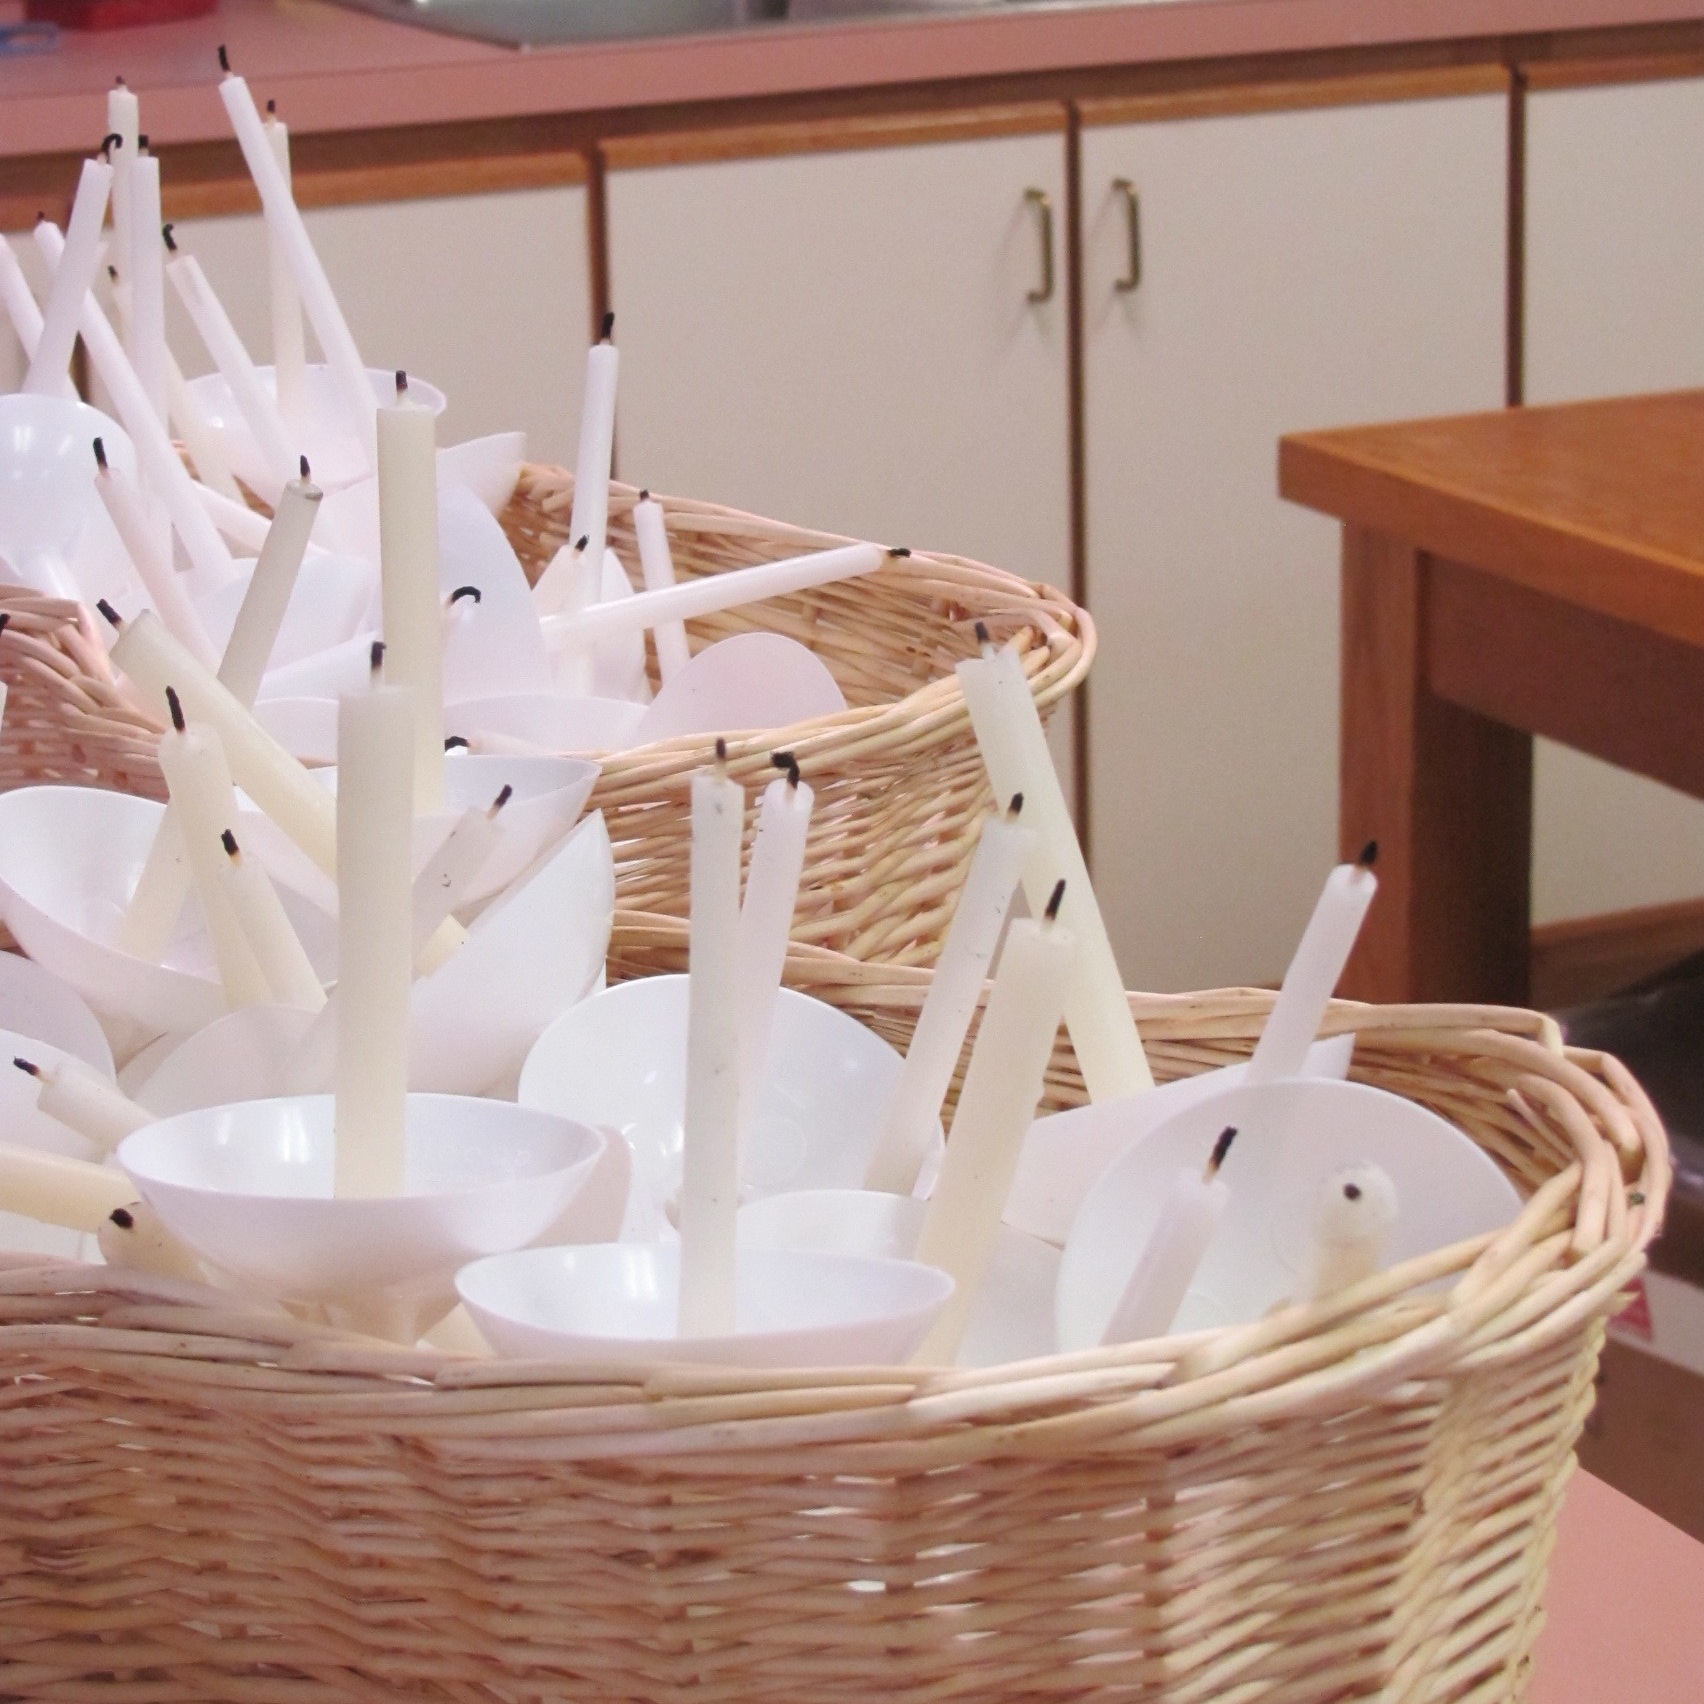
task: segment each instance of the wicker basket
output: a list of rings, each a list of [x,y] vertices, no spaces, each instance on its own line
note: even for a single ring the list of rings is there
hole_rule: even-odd
[[[0,1697],[331,1704],[404,1697],[470,1704],[866,1704],[883,1696],[1022,1704],[1076,1700],[1211,1704],[1517,1700],[1524,1692],[1555,1521],[1608,1316],[1659,1220],[1668,1180],[1665,1140],[1645,1096],[1614,1059],[1564,1049],[1550,1020],[1501,1008],[1336,1006],[1329,1027],[1360,1032],[1354,1074],[1419,1099],[1468,1128],[1531,1198],[1513,1229],[1390,1270],[1338,1300],[1241,1328],[973,1373],[909,1368],[766,1375],[695,1369],[577,1369],[391,1349],[238,1307],[216,1293],[96,1268],[23,1266],[0,1271]],[[1161,1076],[1246,1056],[1271,996],[1236,992],[1132,999]],[[806,949],[793,954],[789,978],[903,1037],[926,979]],[[615,963],[629,973],[679,962],[679,926],[623,920]],[[1060,1105],[1082,1094],[1062,1043],[1051,1098]]]
[[[693,647],[760,626],[806,642],[833,672],[851,706],[844,713],[730,742],[732,772],[750,788],[772,777],[771,750],[794,749],[818,797],[808,848],[813,876],[795,923],[795,937],[869,960],[931,964],[964,874],[988,791],[953,664],[975,650],[974,624],[980,619],[1001,642],[1015,636],[1044,715],[1086,676],[1095,645],[1089,617],[1056,592],[965,559],[917,552],[855,582],[819,587],[687,624]],[[159,728],[125,702],[79,605],[0,587],[0,608],[13,616],[7,639],[0,639],[0,674],[13,689],[0,742],[0,786],[65,779],[163,797],[152,745]],[[637,910],[686,915],[690,776],[708,757],[710,741],[686,737],[609,756],[588,808],[603,810],[615,849],[621,902]],[[663,497],[677,572],[684,579],[848,542],[706,503]],[[567,536],[574,478],[553,468],[528,467],[501,520],[534,579]],[[630,516],[638,491],[618,484],[611,490],[610,539],[626,561],[638,560]]]

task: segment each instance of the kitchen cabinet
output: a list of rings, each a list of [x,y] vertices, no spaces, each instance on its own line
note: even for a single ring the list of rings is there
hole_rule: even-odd
[[[1063,113],[1016,113],[1018,132],[760,157],[651,163],[613,148],[608,183],[610,290],[623,354],[617,442],[621,478],[674,493],[700,496],[810,527],[970,556],[1061,588],[1070,586]],[[1055,717],[1055,751],[1069,775],[1068,715]]]
[[[584,188],[571,186],[310,210],[305,221],[368,366],[410,368],[445,391],[449,401],[440,428],[441,444],[501,430],[525,429],[532,459],[573,465],[591,307]],[[180,245],[198,256],[255,358],[269,359],[270,343],[263,233],[258,215],[179,221],[174,233]],[[186,372],[206,371],[212,364],[169,290],[170,336]]]
[[[1175,989],[1278,979],[1337,849],[1338,533],[1334,523],[1279,502],[1275,488],[1275,443],[1282,431],[1497,407],[1503,376],[1506,99],[1492,83],[1481,93],[1194,117],[1089,108],[1083,142],[1088,598],[1102,644],[1089,689],[1090,795],[1094,876],[1129,985]]]
[[[1704,386],[1704,78],[1532,90],[1527,99],[1525,397],[1533,403]],[[1695,898],[1704,893],[1704,804],[1550,742],[1539,741],[1535,761],[1534,914],[1541,921]]]

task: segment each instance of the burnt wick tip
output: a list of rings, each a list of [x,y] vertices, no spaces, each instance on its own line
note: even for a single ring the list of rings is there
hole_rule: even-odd
[[[108,623],[116,628],[123,626],[123,619],[109,601],[103,598],[97,600],[96,608]]]
[[[990,632],[985,622],[979,619],[974,626],[975,636],[979,644],[985,645],[991,642]]]
[[[221,832],[221,843],[226,853],[233,858],[239,855],[240,849],[233,832],[227,828]]]
[[[1357,1183],[1348,1182],[1343,1185],[1343,1196],[1351,1202],[1360,1200],[1363,1192]]]
[[[108,155],[113,149],[122,147],[124,138],[120,132],[109,133],[103,138],[99,151],[104,155]]]
[[[103,441],[98,435],[93,441],[93,452],[98,468],[103,471],[108,469],[108,461]]]
[[[11,613],[8,611],[0,611],[0,633],[4,633],[11,620]]]
[[[643,502],[651,501],[651,493],[649,488],[643,488],[639,494],[638,501]]]
[[[575,541],[573,548],[578,553],[582,553],[589,547],[589,535],[582,535],[579,539]]]
[[[40,1078],[41,1074],[40,1068],[33,1062],[20,1056],[14,1056],[13,1063],[15,1067],[29,1075]]]
[[[1371,869],[1377,861],[1379,848],[1377,839],[1370,839],[1363,848],[1357,860],[1357,864],[1364,869]]]
[[[728,748],[726,738],[718,737],[715,743],[715,751],[716,759],[719,764],[725,764],[728,757]]]
[[[220,44],[217,50],[219,64],[222,71],[228,73],[232,70],[226,44]]]
[[[394,378],[395,388],[398,395],[405,393],[408,388],[408,379],[406,369],[395,369]]]
[[[1210,1156],[1206,1170],[1209,1178],[1217,1174],[1223,1163],[1238,1133],[1237,1127],[1226,1127],[1216,1140]]]
[[[275,98],[269,98],[266,103],[266,110],[269,116],[275,116],[277,112],[277,102]]]
[[[173,727],[180,734],[186,730],[186,721],[179,696],[174,687],[168,685],[165,689],[165,696]]]
[[[1045,916],[1047,920],[1052,921],[1057,919],[1066,889],[1066,882],[1064,878],[1060,878],[1056,883],[1045,909]]]
[[[1007,816],[1015,818],[1021,814],[1024,806],[1024,795],[1020,790],[1012,795],[1007,808]]]
[[[912,554],[911,547],[900,547],[888,546],[887,553],[890,557],[903,558],[909,558]]]
[[[306,454],[302,454],[299,458],[299,470],[300,478],[304,481],[308,481],[311,477],[310,462]]]
[[[109,1216],[110,1222],[119,1228],[125,1230],[133,1230],[135,1222],[133,1214],[126,1208],[121,1207],[114,1210]]]
[[[446,752],[455,749],[465,749],[469,747],[469,741],[464,736],[448,736],[444,742],[444,748]]]
[[[385,642],[381,640],[374,640],[370,648],[369,659],[371,671],[376,672],[382,668],[386,648]]]
[[[771,764],[785,771],[789,787],[795,790],[800,785],[801,775],[800,766],[794,753],[789,750],[779,750],[771,753]]]
[[[615,319],[614,311],[606,311],[601,323],[600,341],[608,342],[612,338]]]
[[[173,235],[174,229],[174,222],[166,222],[161,226],[162,236],[166,247],[169,252],[176,253],[178,246]]]
[[[476,604],[482,602],[482,594],[479,588],[471,584],[458,586],[450,595],[448,602],[452,605],[463,599],[471,598]]]
[[[495,798],[490,808],[490,814],[494,815],[502,810],[512,797],[513,793],[513,785],[506,783]]]

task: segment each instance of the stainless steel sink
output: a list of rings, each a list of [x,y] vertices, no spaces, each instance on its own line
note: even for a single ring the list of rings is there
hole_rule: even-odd
[[[1046,5],[1057,0],[340,0],[343,4],[396,21],[515,47],[704,34],[826,21],[898,15],[951,14],[1001,7]]]

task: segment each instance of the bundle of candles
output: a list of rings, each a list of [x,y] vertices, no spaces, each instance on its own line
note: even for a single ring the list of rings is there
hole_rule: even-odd
[[[718,755],[692,782],[690,970],[603,988],[615,867],[601,817],[580,818],[598,767],[526,736],[627,690],[625,737],[748,729],[716,688],[717,646],[689,659],[681,621],[740,602],[870,573],[887,553],[867,543],[673,585],[662,507],[644,499],[634,513],[644,592],[606,546],[617,353],[607,337],[591,351],[570,542],[531,589],[493,518],[517,478],[518,445],[435,447],[436,393],[362,365],[290,193],[286,135],[230,73],[220,89],[261,196],[270,246],[275,363],[254,367],[202,272],[159,226],[158,166],[140,145],[134,96],[115,90],[103,158],[88,160],[68,230],[37,229],[53,283],[39,306],[0,248],[0,296],[32,355],[24,395],[0,399],[16,466],[3,528],[13,569],[95,603],[123,685],[158,720],[167,805],[87,788],[36,786],[0,796],[0,913],[30,958],[0,974],[0,1041],[15,1059],[0,1140],[0,1210],[14,1246],[76,1253],[205,1283],[407,1343],[421,1336],[527,1354],[794,1364],[1009,1360],[1250,1320],[1283,1303],[1342,1309],[1382,1266],[1503,1225],[1519,1204],[1499,1169],[1463,1134],[1415,1104],[1347,1080],[1350,1042],[1315,1039],[1375,887],[1373,850],[1331,873],[1250,1062],[1156,1088],[1017,651],[988,641],[957,670],[994,799],[904,1058],[849,1016],[781,986],[815,798],[793,754],[777,750],[741,884],[748,797]],[[213,380],[183,382],[162,333],[164,279],[179,291],[220,370]],[[823,712],[821,662],[795,646],[810,667],[764,666],[776,722]],[[1062,1021],[1089,1104],[1037,1119]],[[80,331],[123,425],[71,399],[65,369]],[[95,296],[108,201],[122,340]],[[946,1139],[940,1117],[974,1023],[974,1039]],[[666,684],[646,705],[645,632]],[[305,362],[304,312],[326,361]],[[303,766],[316,741],[336,769]]]
[[[257,366],[198,259],[161,220],[160,162],[148,152],[137,95],[121,84],[110,93],[103,146],[84,164],[65,231],[43,217],[33,235],[49,280],[39,302],[10,248],[0,244],[0,299],[29,360],[21,392],[0,398],[0,468],[14,497],[0,513],[0,551],[13,581],[131,615],[148,606],[179,645],[219,675],[294,756],[325,764],[335,758],[337,698],[361,683],[372,639],[385,634],[396,674],[423,694],[417,729],[424,767],[445,738],[477,753],[606,752],[721,727],[770,728],[847,708],[833,677],[808,649],[778,634],[754,634],[690,653],[684,621],[873,571],[888,553],[868,543],[676,583],[664,508],[646,493],[633,510],[638,579],[608,545],[610,479],[619,359],[610,315],[588,356],[570,537],[532,587],[495,518],[516,489],[525,438],[511,432],[436,450],[443,393],[404,370],[368,370],[292,195],[287,127],[227,67],[218,89],[263,204],[273,363]],[[176,294],[214,371],[187,381],[166,335],[166,293]],[[76,402],[67,370],[79,334],[117,420]],[[654,696],[646,663],[649,632],[662,686]],[[385,555],[405,557],[406,573],[386,572]],[[307,361],[310,326],[324,359]]]

